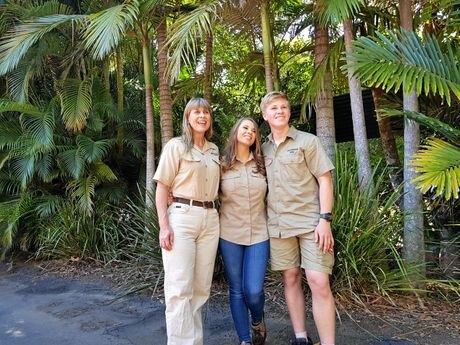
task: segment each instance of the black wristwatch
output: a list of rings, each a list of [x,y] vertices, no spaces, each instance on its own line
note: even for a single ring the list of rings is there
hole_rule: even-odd
[[[333,218],[332,213],[328,212],[329,213],[322,213],[319,215],[321,219],[323,219],[329,222],[332,222]]]

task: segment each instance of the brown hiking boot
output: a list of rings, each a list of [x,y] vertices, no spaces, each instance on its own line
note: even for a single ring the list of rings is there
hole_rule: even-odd
[[[253,345],[263,345],[265,344],[266,334],[266,328],[264,320],[261,321],[261,322],[255,325],[251,323],[252,337],[252,341]]]

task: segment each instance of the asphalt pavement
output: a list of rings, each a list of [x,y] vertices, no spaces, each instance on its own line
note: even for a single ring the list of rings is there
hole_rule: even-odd
[[[41,273],[38,268],[30,267],[11,268],[1,263],[0,272],[0,345],[166,345],[166,333],[164,317],[164,305],[159,301],[140,295],[132,295],[120,297],[120,291],[95,284],[91,284]],[[203,310],[206,345],[237,345],[238,341],[235,334],[228,306],[221,298],[215,303],[212,298]],[[416,344],[405,340],[386,339],[385,335],[375,336],[348,319],[338,323],[338,336],[336,344],[359,345],[369,344],[376,345],[411,345]],[[278,345],[289,344],[291,330],[288,315],[284,315],[266,318],[268,333],[267,345]],[[317,339],[316,333],[311,335]]]

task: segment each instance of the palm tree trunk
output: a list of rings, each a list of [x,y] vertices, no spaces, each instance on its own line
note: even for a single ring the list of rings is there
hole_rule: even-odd
[[[122,51],[120,47],[117,47],[116,52],[116,67],[117,89],[117,107],[119,114],[123,114],[124,104],[124,72],[123,68]]]
[[[332,162],[335,162],[335,129],[333,103],[332,86],[332,77],[331,72],[327,69],[324,79],[324,83],[323,87],[317,95],[315,100],[316,120],[316,133],[325,149],[328,156]],[[326,56],[329,50],[329,39],[327,29],[316,23],[315,28],[315,46],[314,51],[315,67],[318,67]]]
[[[401,165],[394,135],[391,126],[391,120],[386,117],[381,117],[379,109],[383,107],[382,106],[384,91],[380,88],[372,87],[371,90],[375,107],[376,116],[381,140],[384,153],[387,165],[390,169],[389,174],[393,189],[396,190],[401,184],[403,180],[402,175]]]
[[[263,52],[265,75],[266,89],[267,93],[273,91],[272,63],[271,58],[272,55],[271,50],[271,42],[270,35],[271,37],[270,26],[269,4],[269,0],[263,0],[261,4],[261,20],[262,36]]]
[[[206,39],[206,51],[205,60],[204,83],[204,97],[211,105],[212,99],[212,69],[213,57],[212,59],[213,53],[213,36],[212,32],[208,32]]]
[[[276,47],[272,28],[272,26],[270,23],[270,31],[269,29],[271,45],[272,59],[272,66],[273,80],[274,90],[279,91],[280,89],[280,81],[278,63],[277,52],[275,48]]]
[[[422,197],[421,193],[411,181],[419,175],[409,166],[412,155],[418,152],[420,140],[420,132],[418,123],[405,117],[404,136],[404,209],[405,213],[404,220],[404,242],[403,253],[404,257],[407,261],[416,265],[420,277],[426,277],[425,256],[424,235]],[[399,0],[399,4],[401,28],[408,31],[413,31],[411,0]],[[417,96],[415,90],[403,94],[403,110],[418,111],[419,109]]]
[[[362,92],[360,82],[351,69],[352,68],[348,68],[348,78],[349,84],[351,105],[354,137],[356,156],[358,164],[358,173],[360,189],[363,191],[373,186],[370,160],[366,129],[362,96]],[[353,49],[352,46],[353,35],[351,18],[343,22],[345,43],[345,47],[347,56],[351,54]]]
[[[160,123],[162,147],[173,137],[172,104],[169,86],[168,78],[166,73],[168,56],[165,47],[167,32],[166,17],[163,17],[157,29],[158,57],[159,90]]]
[[[150,41],[148,35],[144,34],[142,37],[142,49],[143,63],[145,86],[146,121],[146,178],[145,185],[146,191],[145,200],[147,207],[153,207],[153,178],[155,170],[155,161],[154,138],[154,122],[153,115],[152,92],[152,65],[150,57]]]
[[[111,101],[110,84],[110,79],[109,60],[109,56],[106,56],[103,62],[102,69],[103,67],[103,80],[105,96],[107,101]]]

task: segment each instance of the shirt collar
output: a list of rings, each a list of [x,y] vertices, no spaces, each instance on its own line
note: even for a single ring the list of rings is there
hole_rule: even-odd
[[[298,134],[298,130],[293,126],[290,126],[286,137],[293,138],[291,139],[295,140]],[[268,140],[273,143],[274,143],[273,134],[271,133],[267,136],[267,140]]]
[[[248,159],[246,163],[251,162],[249,161],[254,160],[254,156],[252,151],[250,151],[250,154]],[[241,162],[239,163],[246,164],[242,162],[236,158],[236,161]]]

